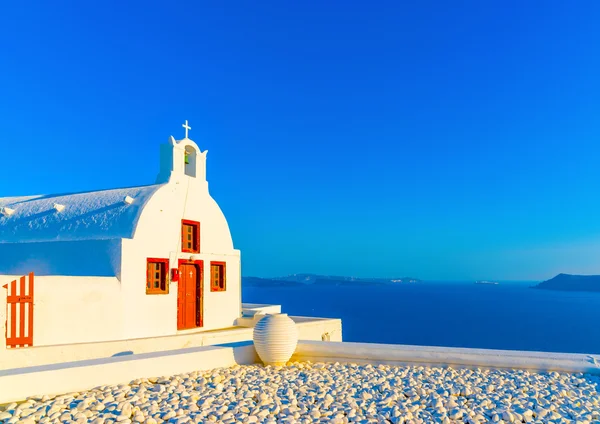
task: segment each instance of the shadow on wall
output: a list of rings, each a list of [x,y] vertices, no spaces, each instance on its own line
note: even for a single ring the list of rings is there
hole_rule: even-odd
[[[118,357],[132,355],[135,353],[132,351],[122,351],[124,352],[119,352],[112,355],[111,357]]]
[[[23,275],[33,272],[39,276],[57,275],[64,276],[94,276],[107,277],[120,276],[121,240],[101,240],[54,242],[24,243],[0,243],[0,274],[9,275]]]
[[[228,347],[233,348],[234,359],[237,364],[260,363],[260,359],[257,354],[254,345],[253,341],[249,340],[247,341],[233,342],[229,343],[214,345],[214,347]]]

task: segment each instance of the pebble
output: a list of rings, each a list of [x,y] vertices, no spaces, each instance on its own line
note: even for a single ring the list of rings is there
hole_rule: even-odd
[[[53,397],[31,397],[25,403],[8,405],[0,413],[1,423],[36,423],[43,424],[57,422],[105,424],[158,423],[181,424],[210,423],[388,423],[469,423],[564,422],[588,423],[600,421],[600,378],[591,375],[560,373],[537,373],[521,370],[474,370],[443,367],[368,365],[329,363],[292,362],[285,367],[237,366],[172,376],[136,380],[127,385],[103,386],[88,391]]]

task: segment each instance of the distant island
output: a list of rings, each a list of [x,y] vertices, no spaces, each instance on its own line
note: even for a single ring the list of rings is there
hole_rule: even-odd
[[[398,284],[415,283],[421,283],[419,279],[410,277],[392,278],[363,278],[339,276],[329,276],[313,274],[294,274],[288,276],[271,278],[251,277],[242,277],[242,283],[249,286],[261,287],[272,286],[291,286],[314,285],[371,285]]]
[[[478,281],[476,281],[475,284],[490,285],[498,285],[499,283],[494,281],[480,280]]]
[[[600,275],[590,275],[586,276],[582,275],[573,275],[560,273],[553,278],[534,286],[534,288],[548,290],[573,291],[600,292]]]

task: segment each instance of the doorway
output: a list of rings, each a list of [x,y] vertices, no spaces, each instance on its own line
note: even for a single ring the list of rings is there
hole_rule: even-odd
[[[182,330],[199,327],[203,327],[203,298],[202,294],[203,290],[202,277],[203,269],[201,261],[196,262],[179,263],[178,301],[177,310],[177,326],[178,330]]]

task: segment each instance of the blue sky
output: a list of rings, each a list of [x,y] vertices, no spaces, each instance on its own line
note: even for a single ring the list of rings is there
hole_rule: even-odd
[[[600,273],[600,3],[596,1],[322,2],[32,2],[3,3],[0,18],[2,94],[0,98],[1,160],[0,196],[63,192],[153,183],[158,169],[158,146],[171,136],[183,137],[182,121],[190,120],[192,138],[208,153],[208,176],[212,193],[228,217],[236,246],[242,250],[244,275],[272,276],[303,272],[365,276],[414,276],[426,279],[546,279],[559,272]]]

